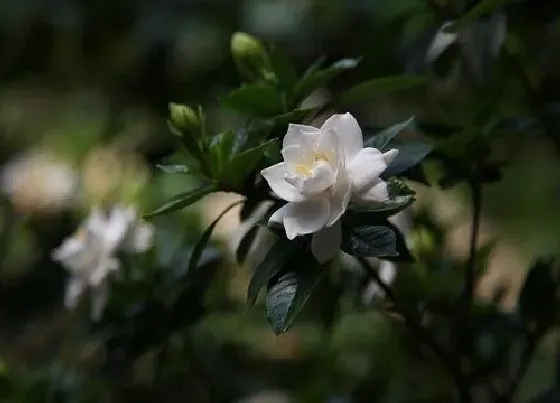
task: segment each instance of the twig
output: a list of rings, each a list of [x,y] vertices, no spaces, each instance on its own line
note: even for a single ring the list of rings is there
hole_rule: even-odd
[[[461,403],[472,403],[470,389],[463,372],[451,355],[441,346],[437,342],[428,331],[424,328],[414,312],[406,308],[388,285],[382,281],[378,274],[369,264],[364,258],[358,258],[359,262],[366,268],[368,273],[375,281],[389,299],[397,306],[404,318],[406,326],[411,330],[416,333],[419,338],[429,347],[445,369],[450,373],[456,385]]]

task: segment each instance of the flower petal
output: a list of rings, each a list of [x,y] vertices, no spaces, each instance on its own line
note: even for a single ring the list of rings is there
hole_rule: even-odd
[[[286,163],[282,162],[262,170],[261,175],[265,178],[273,192],[274,192],[281,198],[289,202],[296,202],[305,200],[307,198],[301,194],[294,185],[287,182],[285,178],[287,173],[286,168]]]
[[[342,237],[342,227],[340,221],[338,221],[330,227],[326,227],[314,234],[312,238],[311,249],[314,256],[320,264],[324,264],[336,255],[340,248]]]
[[[360,193],[352,193],[352,200],[358,203],[379,202],[383,202],[389,200],[389,196],[386,182],[378,178],[376,182],[368,189]]]
[[[390,150],[384,153],[383,155],[385,162],[387,165],[388,166],[397,156],[399,152],[399,150],[397,149],[390,149]]]
[[[286,148],[290,146],[298,146],[302,147],[306,149],[311,148],[315,141],[317,137],[321,135],[321,130],[316,127],[298,124],[289,124],[286,134],[283,141],[283,148]]]
[[[329,226],[333,225],[343,214],[347,208],[351,198],[351,183],[349,180],[345,165],[344,155],[341,155],[339,161],[337,176],[335,184],[331,187],[330,196],[330,217],[326,225]]]
[[[103,238],[104,244],[107,251],[112,252],[119,248],[125,239],[128,232],[131,226],[136,219],[136,210],[132,207],[117,206],[109,212],[109,217],[106,223],[105,232]]]
[[[386,158],[377,148],[364,148],[351,160],[347,167],[348,176],[352,184],[352,193],[361,193],[371,187],[375,183],[376,183],[380,175],[387,167]],[[391,154],[387,157],[390,158]]]
[[[300,146],[294,146],[296,145],[283,148],[281,152],[285,163],[286,169],[290,174],[295,175],[298,173],[296,168],[298,164],[310,165],[312,156],[307,154],[304,149]]]
[[[321,131],[325,133],[331,131],[338,137],[341,148],[344,152],[346,160],[349,161],[363,148],[363,140],[361,128],[355,118],[348,112],[344,114],[336,114],[327,119],[321,128]]]
[[[335,183],[336,176],[328,162],[318,162],[313,168],[309,177],[302,180],[301,183],[298,187],[301,193],[307,196],[312,196],[324,191]]]
[[[315,197],[306,201],[295,203],[288,203],[274,213],[270,218],[269,222],[283,223],[285,228],[287,238],[291,240],[300,235],[314,233],[325,226],[329,218],[330,209],[328,197]]]
[[[85,290],[87,286],[87,282],[82,278],[77,276],[72,276],[74,277],[70,277],[66,285],[64,304],[67,309],[72,309],[76,307],[79,301],[80,296],[82,295]]]
[[[154,232],[154,227],[150,223],[139,221],[134,227],[134,228],[129,234],[126,241],[128,249],[133,252],[140,253],[147,251],[151,247],[153,243]]]
[[[426,56],[426,62],[431,63],[434,61],[448,48],[458,39],[458,34],[451,32],[445,32],[444,30],[454,22],[448,21],[442,25],[436,34],[427,51]]]

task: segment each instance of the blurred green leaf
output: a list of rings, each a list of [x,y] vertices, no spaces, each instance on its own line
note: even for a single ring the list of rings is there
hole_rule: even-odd
[[[300,259],[297,266],[294,271],[287,272],[278,277],[274,277],[269,281],[266,302],[266,312],[267,318],[275,333],[278,334],[286,332],[309,298],[324,272],[310,253],[308,253]]]
[[[298,79],[297,72],[292,60],[278,47],[274,47],[269,54],[271,66],[280,87],[291,94]]]
[[[373,220],[378,220],[387,218],[405,209],[413,203],[414,203],[415,199],[412,195],[405,195],[403,196],[398,196],[392,199],[382,202],[355,205],[355,204],[350,205],[349,209],[354,215],[359,214],[360,216],[356,222],[364,222],[363,220],[369,220],[365,222],[370,222]]]
[[[560,302],[557,294],[559,286],[557,276],[555,273],[556,268],[554,259],[540,259],[535,262],[528,274],[518,299],[518,310],[521,316],[526,320],[541,326],[552,323],[558,314],[560,307]]]
[[[427,77],[412,75],[402,75],[398,76],[384,77],[369,80],[356,85],[345,91],[340,95],[339,102],[343,104],[351,104],[360,103],[374,98],[380,95],[387,95],[395,92],[407,90],[425,85],[428,82]]]
[[[158,164],[157,167],[161,170],[166,173],[173,174],[190,174],[195,172],[196,171],[192,167],[185,165],[181,164],[167,165],[162,165]]]
[[[278,91],[273,87],[263,83],[247,84],[232,91],[223,98],[222,102],[225,107],[236,111],[242,114],[252,117],[271,117],[283,113]]]
[[[412,117],[407,120],[396,124],[391,126],[380,132],[368,138],[364,142],[364,147],[371,147],[379,149],[381,151],[385,151],[387,146],[391,140],[404,131],[413,129],[415,119],[416,118]]]
[[[291,241],[285,238],[279,238],[277,242],[270,248],[264,259],[255,270],[249,283],[247,294],[247,301],[250,306],[254,305],[256,301],[261,288],[265,286],[270,279],[277,275],[287,267],[291,261],[293,263],[292,259],[298,252],[302,250],[303,244],[299,239]]]
[[[259,226],[253,226],[245,233],[240,242],[237,248],[236,254],[236,258],[238,263],[244,263],[251,248],[256,238],[258,232],[260,228]]]
[[[271,139],[266,141],[255,147],[251,148],[236,155],[221,173],[222,176],[221,180],[226,184],[235,188],[239,187],[248,175],[250,173],[254,170],[259,162],[267,152],[274,148],[278,140],[276,139]]]
[[[445,32],[457,32],[465,27],[471,23],[476,21],[490,14],[509,3],[515,0],[482,0],[459,19],[445,29]]]
[[[339,74],[346,70],[355,68],[360,61],[356,59],[343,59],[333,63],[330,67],[323,69],[318,69],[318,66],[314,64],[304,75],[297,84],[295,88],[295,95],[297,99],[305,97],[318,88],[327,84]]]
[[[396,247],[396,236],[393,230],[384,226],[374,226],[364,225],[355,227],[343,226],[343,231],[341,249],[348,254],[358,257],[372,257],[397,256],[398,254]]]
[[[212,183],[207,183],[193,190],[176,195],[171,200],[152,212],[144,215],[144,218],[152,218],[160,215],[167,214],[180,210],[196,202],[206,195],[218,190],[216,184]]]

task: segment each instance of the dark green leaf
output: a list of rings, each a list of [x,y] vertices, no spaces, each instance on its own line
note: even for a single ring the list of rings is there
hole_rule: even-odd
[[[226,183],[234,187],[240,186],[250,172],[252,172],[268,150],[275,146],[277,139],[272,139],[267,141],[266,141],[255,147],[249,149],[235,156],[222,172],[222,180]]]
[[[554,259],[546,260],[542,259],[537,261],[531,268],[528,274],[518,299],[518,308],[520,315],[528,321],[543,325],[548,324],[555,319],[559,309],[559,303],[557,294],[558,286],[558,279],[555,273],[556,269]]]
[[[271,86],[261,83],[257,83],[243,86],[230,92],[222,101],[223,105],[228,108],[251,117],[271,117],[283,112],[277,91]]]
[[[540,393],[538,396],[531,400],[530,399],[530,403],[555,403],[560,402],[560,387],[556,387],[548,391]]]
[[[300,240],[295,240],[291,241],[281,237],[271,248],[268,252],[265,258],[256,269],[249,283],[247,294],[247,299],[250,306],[254,305],[257,299],[260,289],[266,285],[269,280],[286,268],[296,254],[302,249],[303,245]]]
[[[182,209],[196,202],[206,195],[213,192],[217,191],[217,186],[213,183],[206,184],[196,189],[176,195],[169,201],[151,213],[144,215],[144,218],[152,218],[164,214],[168,214]]]
[[[396,241],[396,237],[395,233],[392,229],[385,226],[364,226],[350,227],[344,226],[343,231],[341,250],[349,254],[358,257],[373,257],[398,256]]]
[[[241,201],[239,201],[231,204],[219,214],[217,218],[212,222],[202,235],[196,244],[192,252],[188,266],[187,273],[187,277],[191,277],[195,274],[201,258],[206,247],[210,239],[212,233],[218,223],[225,214],[229,212],[232,208],[241,203]]]
[[[409,90],[410,89],[425,85],[428,81],[426,77],[422,76],[408,75],[401,75],[399,76],[395,76],[372,79],[361,83],[345,91],[340,97],[339,102],[343,104],[349,104],[360,103],[374,98],[380,95],[387,95],[399,91]]]
[[[312,69],[310,68],[298,83],[295,88],[295,94],[296,98],[301,98],[306,96],[316,89],[327,84],[339,74],[344,71],[350,69],[355,68],[359,62],[359,60],[351,59],[343,59],[336,62],[329,67],[324,69]]]
[[[290,123],[298,123],[316,109],[312,108],[307,108],[305,109],[296,109],[292,111],[285,114],[279,115],[274,117],[273,120],[275,126],[284,126]]]
[[[383,174],[383,177],[387,177],[400,174],[418,164],[433,150],[433,144],[425,140],[415,140],[413,141],[391,143],[391,147],[399,150],[399,153],[387,168]]]
[[[391,126],[379,133],[374,135],[368,139],[364,143],[364,147],[371,147],[376,148],[382,151],[386,151],[386,147],[389,143],[392,140],[399,134],[405,130],[412,129],[416,118],[412,117],[407,120],[396,124]]]
[[[396,246],[397,256],[384,256],[383,259],[399,263],[409,263],[414,262],[414,258],[407,247],[406,240],[400,229],[396,227],[393,223],[387,221],[386,220],[384,224],[394,232],[396,239]]]
[[[293,63],[290,59],[279,47],[275,47],[270,54],[270,60],[272,68],[280,85],[280,87],[291,93],[298,79],[297,72],[295,67]]]
[[[259,226],[252,226],[242,238],[237,248],[236,257],[238,263],[244,263],[256,237],[259,230]]]
[[[320,279],[324,272],[312,256],[308,253],[305,257],[302,258],[294,270],[273,278],[269,281],[266,302],[266,312],[267,318],[275,333],[278,334],[286,332],[307,301]]]
[[[406,195],[404,196],[398,196],[385,202],[372,203],[368,204],[351,205],[350,209],[353,214],[360,214],[360,218],[356,222],[364,222],[364,219],[370,220],[365,222],[371,222],[371,220],[375,220],[385,219],[402,211],[412,204],[415,200],[412,195]]]
[[[450,26],[445,29],[445,32],[457,32],[471,23],[478,20],[482,17],[486,16],[492,13],[498,9],[504,6],[508,3],[515,0],[482,0],[459,19]]]

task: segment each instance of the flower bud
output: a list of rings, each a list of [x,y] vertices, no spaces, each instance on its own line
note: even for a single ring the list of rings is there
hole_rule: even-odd
[[[200,118],[196,112],[191,108],[184,105],[174,103],[170,103],[169,106],[171,118],[171,121],[175,127],[181,131],[189,131],[198,130],[200,127]]]
[[[269,69],[269,61],[265,48],[261,42],[247,33],[238,32],[232,35],[230,44],[231,48],[231,52],[239,71],[250,79],[256,79],[266,76]]]

